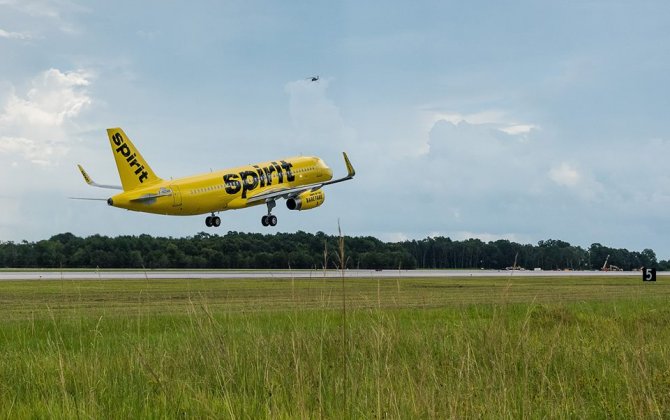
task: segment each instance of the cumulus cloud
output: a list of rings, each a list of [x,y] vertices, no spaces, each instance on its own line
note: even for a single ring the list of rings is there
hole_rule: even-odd
[[[9,94],[0,113],[0,155],[8,156],[13,159],[20,157],[33,163],[42,164],[50,162],[67,153],[69,138],[67,134],[72,121],[93,102],[86,89],[89,85],[91,77],[84,71],[61,72],[57,69],[49,69],[34,79],[25,95],[18,95],[14,92]]]
[[[533,221],[534,203],[541,203],[546,196],[545,190],[549,181],[546,176],[545,144],[537,138],[535,130],[529,130],[530,142],[499,131],[505,121],[500,113],[455,114],[435,121],[425,134],[429,152],[417,156],[408,155],[389,162],[387,170],[380,172],[385,175],[385,183],[378,184],[381,192],[392,179],[393,191],[392,196],[374,191],[365,196],[372,201],[402,208],[403,218],[390,220],[388,232],[397,232],[397,225],[404,226],[407,237],[424,237],[431,234],[466,239],[471,237],[489,240],[504,238],[519,240],[529,237],[529,221]],[[381,151],[378,161],[388,161],[388,156]]]
[[[285,87],[285,91],[289,94],[289,111],[293,125],[297,132],[299,141],[304,144],[337,145],[334,149],[339,150],[343,146],[351,144],[356,140],[356,133],[354,129],[346,124],[338,106],[328,98],[326,92],[330,81],[323,78],[317,83],[305,80],[301,80],[288,83]]]
[[[435,173],[431,177],[430,188],[446,189],[453,194],[479,197],[483,192],[489,197],[503,194],[522,195],[530,195],[538,188],[534,184],[542,172],[539,167],[543,153],[540,145],[530,142],[511,140],[508,136],[501,134],[496,124],[471,124],[465,121],[455,123],[440,119],[432,128],[429,134],[429,154],[421,161],[421,166]]]

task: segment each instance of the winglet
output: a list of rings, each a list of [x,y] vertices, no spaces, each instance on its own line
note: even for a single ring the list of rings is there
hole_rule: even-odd
[[[93,181],[81,165],[77,164],[78,168],[82,175],[85,181],[88,185],[90,185],[94,186],[95,184]]]
[[[352,165],[346,153],[347,152],[343,152],[343,155],[347,169],[349,178],[353,178],[355,175],[355,170]]]
[[[78,164],[77,166],[85,181],[88,185],[101,188],[122,190],[122,186],[107,185],[103,185],[95,183],[82,166]]]

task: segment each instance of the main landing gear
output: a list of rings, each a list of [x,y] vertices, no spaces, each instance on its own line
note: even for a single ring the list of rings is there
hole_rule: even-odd
[[[277,225],[277,217],[271,214],[271,210],[276,206],[276,204],[274,200],[268,200],[266,203],[268,210],[268,214],[263,216],[261,220],[262,225],[266,227],[269,226],[273,226],[273,227]]]
[[[277,217],[273,215],[263,215],[261,221],[262,225],[267,227],[268,226],[276,226],[277,222]]]
[[[207,227],[219,227],[221,223],[221,219],[217,216],[216,217],[212,212],[212,215],[207,217],[206,218],[205,223]]]

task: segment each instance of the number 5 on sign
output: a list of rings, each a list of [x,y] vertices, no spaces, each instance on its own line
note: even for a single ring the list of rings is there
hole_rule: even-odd
[[[645,282],[656,281],[656,269],[654,268],[646,268],[646,267],[642,269],[642,280]]]

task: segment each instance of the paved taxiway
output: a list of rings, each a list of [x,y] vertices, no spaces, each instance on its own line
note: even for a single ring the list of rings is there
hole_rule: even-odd
[[[88,271],[0,271],[0,281],[19,280],[73,280],[96,279],[104,280],[143,279],[217,279],[250,278],[324,278],[337,278],[341,276],[341,272],[336,270],[327,270],[325,274],[322,270],[222,270],[218,271],[198,270],[155,270],[119,271],[94,270]],[[345,277],[370,278],[405,278],[428,277],[432,278],[449,277],[558,277],[583,276],[641,276],[641,272],[564,271],[517,271],[495,270],[384,270],[380,271],[370,270],[344,270]],[[659,276],[670,275],[670,272],[661,272]]]

